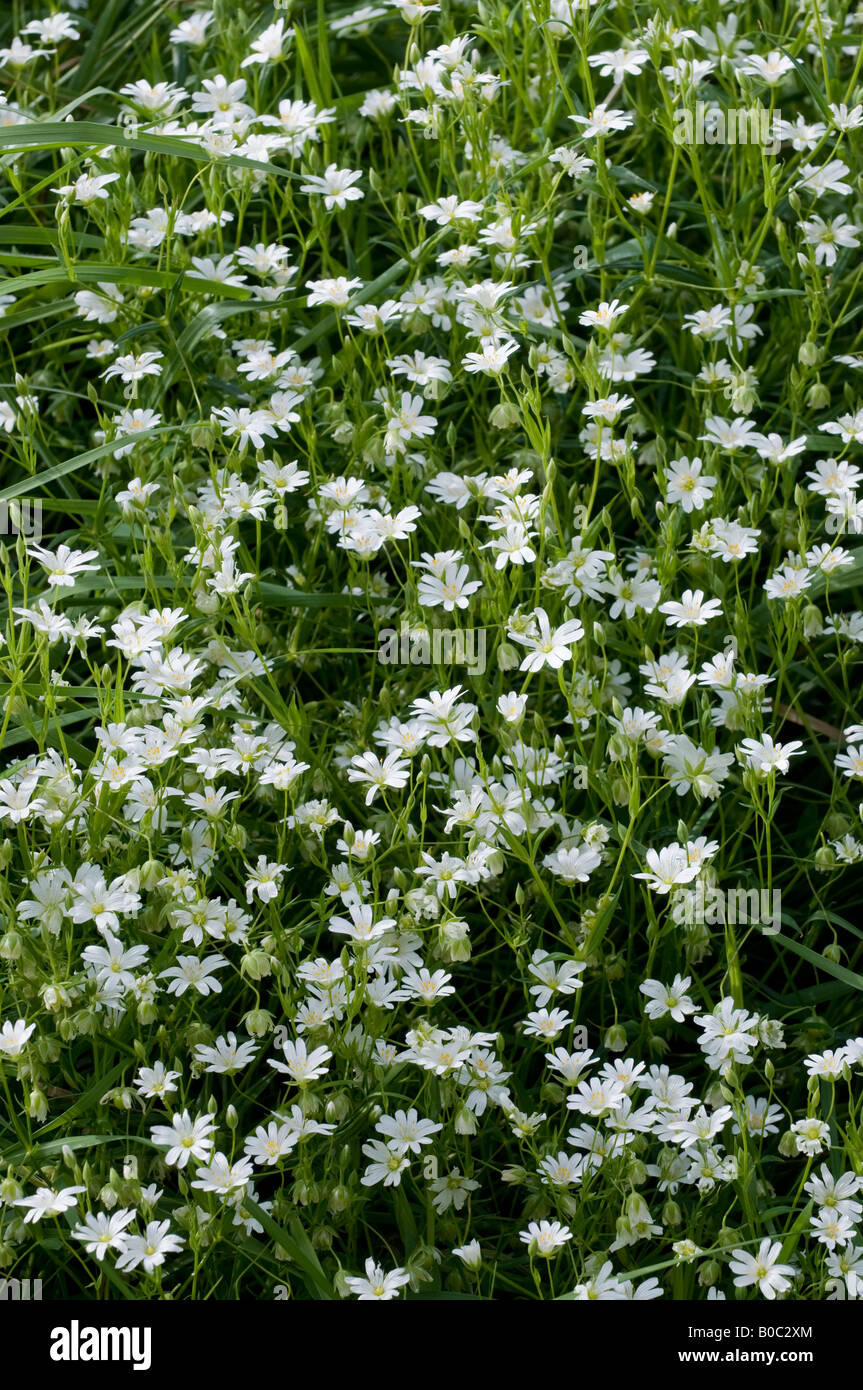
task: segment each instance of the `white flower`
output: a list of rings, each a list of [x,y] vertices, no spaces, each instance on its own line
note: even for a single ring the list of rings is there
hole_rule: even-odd
[[[280,18],[273,23],[266,27],[252,43],[250,53],[241,63],[242,68],[257,64],[264,64],[279,61],[282,57],[285,44],[293,37],[293,30],[285,30],[285,20]]]
[[[522,720],[527,702],[527,696],[511,690],[506,694],[499,697],[495,708],[509,724],[518,724]]]
[[[307,301],[308,307],[313,307],[317,305],[328,305],[336,307],[347,305],[354,290],[362,287],[363,281],[358,278],[348,279],[344,276],[338,276],[333,278],[307,282],[306,288],[310,291]]]
[[[167,992],[180,997],[190,987],[203,996],[221,992],[222,987],[214,972],[225,967],[228,963],[222,955],[214,954],[202,959],[187,955],[178,955],[176,965],[160,972],[160,978],[168,978]]]
[[[572,647],[584,636],[584,627],[578,619],[571,619],[552,630],[546,611],[542,608],[536,608],[534,615],[539,630],[537,634],[510,631],[511,639],[531,649],[522,661],[519,670],[533,672],[541,670],[546,665],[552,669],[559,669],[567,661],[572,660]]]
[[[26,1043],[35,1030],[35,1024],[28,1025],[24,1019],[20,1018],[13,1023],[9,1021],[4,1022],[0,1031],[0,1053],[8,1057],[16,1057],[20,1055]]]
[[[586,116],[572,115],[568,118],[582,127],[582,135],[586,138],[601,137],[614,132],[626,130],[633,122],[633,116],[620,110],[614,109],[607,109],[604,104],[599,104]]]
[[[568,1227],[557,1221],[551,1222],[543,1220],[539,1222],[531,1222],[526,1230],[519,1232],[520,1238],[529,1248],[530,1253],[544,1258],[551,1258],[559,1248],[572,1238],[572,1233]]]
[[[765,1237],[761,1242],[756,1255],[739,1248],[732,1250],[729,1266],[736,1276],[733,1282],[736,1287],[747,1287],[755,1284],[766,1299],[774,1299],[777,1293],[786,1293],[796,1272],[793,1266],[779,1263],[782,1247],[779,1241],[771,1242],[770,1237]]]
[[[143,1264],[144,1271],[149,1274],[164,1263],[166,1255],[178,1252],[184,1245],[184,1239],[170,1230],[170,1223],[168,1219],[161,1221],[148,1222],[143,1235],[128,1234],[124,1247],[117,1261],[116,1269],[126,1271]]]
[[[809,1156],[813,1156],[821,1153],[825,1145],[830,1143],[830,1131],[828,1125],[823,1121],[814,1117],[794,1122],[789,1129],[794,1136],[798,1152]]]
[[[401,789],[406,785],[410,777],[410,766],[394,750],[382,760],[372,751],[351,758],[351,764],[348,770],[348,781],[353,782],[364,782],[369,784],[364,803],[370,805],[379,791],[389,788]]]
[[[635,873],[631,877],[646,880],[650,888],[655,892],[662,895],[669,893],[672,887],[689,882],[696,877],[699,871],[699,864],[690,863],[685,848],[676,843],[657,851],[649,847],[646,852],[647,871]]]
[[[204,1066],[204,1070],[209,1073],[232,1075],[249,1065],[256,1055],[257,1048],[254,1042],[248,1040],[238,1043],[236,1036],[232,1031],[225,1036],[218,1037],[212,1046],[198,1044],[193,1051],[196,1062]]]
[[[253,410],[247,407],[236,408],[226,407],[212,408],[211,415],[213,422],[219,424],[228,437],[237,439],[240,452],[244,453],[249,442],[257,449],[264,448],[264,437],[277,438],[277,432],[270,412],[259,409]]]
[[[365,1263],[365,1277],[355,1276],[345,1276],[345,1281],[351,1292],[361,1301],[379,1300],[388,1301],[397,1297],[399,1289],[409,1282],[410,1276],[404,1269],[398,1268],[386,1273],[370,1256]]]
[[[110,1213],[100,1212],[86,1214],[82,1223],[71,1231],[73,1238],[84,1242],[87,1253],[94,1255],[100,1263],[109,1249],[123,1251],[130,1237],[124,1228],[137,1216],[134,1209],[119,1209]]]
[[[305,1042],[302,1038],[294,1042],[287,1040],[283,1043],[284,1062],[268,1058],[268,1064],[276,1070],[286,1075],[296,1084],[303,1085],[326,1074],[327,1064],[332,1057],[331,1051],[324,1046],[308,1051]]]
[[[579,316],[578,323],[583,326],[611,329],[615,320],[628,310],[629,305],[624,305],[615,299],[609,302],[603,300],[595,310],[584,311]]]
[[[424,397],[403,392],[398,407],[390,407],[386,420],[387,438],[387,452],[391,453],[404,448],[405,443],[415,438],[424,438],[433,434],[437,423],[435,417],[423,413]]]
[[[270,861],[263,855],[259,855],[255,868],[250,870],[245,884],[247,903],[251,903],[256,895],[262,903],[274,901],[278,897],[280,880],[283,874],[289,871],[289,866]]]
[[[479,1241],[475,1238],[462,1246],[453,1249],[452,1254],[461,1260],[466,1267],[473,1272],[477,1272],[480,1268],[482,1263],[482,1255]]]
[[[645,1013],[652,1019],[660,1018],[668,1014],[677,1022],[683,1022],[687,1014],[696,1013],[696,1006],[686,992],[691,983],[691,977],[682,978],[678,973],[670,986],[662,984],[659,980],[651,979],[646,980],[639,986],[640,992],[647,996],[650,1001],[645,1008]]]
[[[823,264],[829,267],[835,265],[838,254],[837,248],[857,248],[860,244],[859,235],[860,227],[850,222],[845,214],[840,214],[828,222],[815,214],[810,220],[802,220],[800,224],[808,243],[815,248],[815,264]]]
[[[818,198],[827,193],[846,195],[853,193],[851,185],[844,181],[851,169],[840,159],[833,159],[820,168],[810,163],[804,164],[799,172],[802,176],[796,185],[796,192],[802,191],[811,193],[813,197]]]
[[[322,176],[307,175],[305,183],[300,185],[300,191],[322,197],[327,211],[336,207],[343,210],[348,202],[362,199],[364,195],[361,189],[354,186],[362,176],[361,171],[339,168],[333,163],[328,166]]]
[[[38,1188],[34,1195],[14,1201],[15,1206],[25,1208],[24,1223],[36,1223],[44,1217],[59,1216],[77,1204],[79,1195],[87,1190],[85,1186],[72,1186],[57,1190],[44,1186]]]
[[[660,605],[658,611],[666,616],[667,625],[674,627],[702,626],[718,616],[722,611],[720,601],[712,599],[706,600],[702,590],[686,590],[680,601],[668,601]]]
[[[99,201],[108,199],[107,187],[121,177],[119,171],[107,174],[97,175],[82,174],[71,184],[50,190],[71,201],[87,206]]]
[[[210,10],[205,10],[194,13],[172,30],[169,36],[170,42],[175,45],[188,45],[192,47],[201,47],[206,41],[207,30],[213,18],[214,11]]]
[[[483,204],[472,200],[460,200],[457,195],[453,195],[440,198],[434,203],[419,208],[420,215],[425,219],[434,221],[438,226],[447,226],[459,221],[476,221],[483,211]]]
[[[794,63],[790,58],[776,50],[772,50],[766,58],[756,54],[748,55],[740,64],[738,70],[742,73],[756,77],[769,85],[775,85],[780,82],[785,73],[794,70]]]
[[[518,344],[511,339],[496,343],[485,343],[480,352],[468,352],[462,359],[462,363],[468,373],[481,373],[494,376],[499,375],[505,367],[511,355],[518,350]]]
[[[742,739],[739,748],[746,761],[762,778],[773,772],[787,773],[789,769],[789,758],[802,754],[803,744],[799,741],[793,741],[786,744],[775,743],[770,735],[764,733],[760,739]]]
[[[54,552],[37,545],[30,546],[27,553],[37,560],[46,571],[48,586],[73,587],[75,580],[79,575],[89,572],[98,572],[100,566],[89,563],[98,557],[97,550],[71,550],[69,546],[62,544]]]

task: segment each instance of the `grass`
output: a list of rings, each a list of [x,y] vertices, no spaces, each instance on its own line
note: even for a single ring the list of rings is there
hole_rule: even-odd
[[[861,553],[853,525],[840,529],[811,473],[824,458],[852,469],[840,501],[853,509],[861,441],[860,138],[861,61],[851,7],[833,0],[796,12],[748,4],[550,6],[548,0],[375,7],[365,27],[343,4],[215,5],[202,46],[169,41],[191,6],[110,1],[71,13],[80,34],[19,69],[0,68],[11,119],[0,124],[0,328],[6,629],[0,659],[3,842],[0,846],[0,1023],[35,1025],[0,1061],[0,1269],[10,1277],[41,1277],[52,1298],[336,1298],[367,1262],[407,1274],[406,1297],[580,1298],[610,1260],[618,1293],[759,1298],[770,1281],[735,1285],[731,1258],[777,1241],[796,1298],[824,1299],[858,1239],[861,907],[860,768],[852,767],[860,711]],[[380,660],[382,630],[483,631],[486,669]],[[702,102],[783,121],[781,145],[675,141],[680,112]],[[708,843],[697,881],[718,893],[779,894],[778,921],[684,920],[685,868]],[[685,1149],[643,1084],[650,1067],[666,1067],[718,1127]],[[381,1118],[413,1108],[435,1127],[386,1184],[368,1178]],[[218,74],[235,83],[233,147],[213,156],[192,101]],[[179,1168],[152,1133],[186,1111],[216,1124],[210,1143]],[[236,1165],[260,1125],[291,1131],[278,1162],[241,1165],[226,1191],[210,1173],[214,1152]],[[850,1228],[834,1253],[816,1226],[823,1175],[851,1183]],[[422,560],[450,551],[463,566],[464,607],[433,606]],[[218,993],[167,992],[177,957],[219,955]],[[320,1077],[294,1084],[267,1066],[299,1038],[328,1052]],[[110,942],[146,949],[111,991],[82,953]],[[102,1261],[78,1234],[87,1213],[136,1213]],[[382,949],[331,930],[359,902],[392,921]],[[358,171],[360,198],[332,208],[303,186],[330,167]],[[25,1225],[19,1201],[43,1187],[82,1187],[70,1210]],[[561,660],[529,668],[542,609],[552,629],[581,624]],[[681,1020],[648,1014],[643,982],[676,980],[691,1003]],[[208,1072],[199,1052],[231,1034],[256,1050],[236,1071]],[[542,1035],[533,966],[545,959],[566,1021]],[[126,1258],[154,1220],[179,1239],[151,1270]],[[711,1056],[708,1018],[726,999],[747,1042]],[[280,18],[294,31],[277,60],[240,67],[264,29]],[[566,1108],[604,1067],[625,1077],[604,1108]],[[140,79],[185,89],[156,116],[120,89]],[[33,546],[96,554],[59,587]],[[720,607],[706,622],[674,627],[672,605],[693,589]],[[673,480],[697,455],[713,486],[693,510]],[[114,920],[87,913],[89,873],[125,899]],[[429,1068],[429,1050],[453,1027],[473,1035],[461,1059]],[[131,382],[104,373],[119,357],[155,352],[157,371]],[[578,1079],[548,1064],[555,1047],[577,1052],[580,1028],[593,1055]],[[682,854],[671,894],[640,877],[673,845]],[[376,791],[358,760],[395,747],[403,760]],[[506,340],[516,345],[501,371],[473,371],[467,354]],[[87,204],[56,192],[86,174],[118,176]],[[415,703],[454,688],[459,734]],[[160,1063],[177,1073],[175,1090],[147,1097],[140,1070]],[[262,448],[231,431],[229,411],[261,412]],[[242,371],[259,343],[288,356],[270,375]],[[3,21],[2,47],[43,11],[17,3]],[[412,381],[395,359],[419,351],[445,369]],[[344,303],[310,303],[316,281],[353,281]],[[736,685],[696,678],[733,648]],[[691,682],[675,697],[659,667],[676,652]],[[415,974],[443,970],[453,991],[428,1001]],[[311,962],[337,962],[341,982],[315,993]],[[771,739],[791,750],[787,767],[758,771]],[[39,535],[17,535],[23,503],[40,503]],[[427,206],[448,197],[469,207],[441,226]],[[603,136],[587,122],[602,102],[622,118]],[[548,1259],[531,1222],[566,1228]],[[164,209],[168,231],[147,243],[140,219]],[[281,757],[306,766],[282,785],[266,779]],[[272,895],[254,886],[259,857],[278,871]],[[338,521],[340,478],[365,489]],[[404,391],[431,428],[397,421]],[[254,248],[282,247],[264,275],[249,264]],[[759,78],[752,53],[784,67],[774,83]],[[616,1152],[613,1143],[631,1103],[638,1125]],[[560,1153],[575,1161],[568,1183],[548,1178]],[[132,479],[155,488],[142,505],[124,496]],[[561,866],[571,849],[586,857],[581,879]],[[604,326],[588,315],[616,300],[620,315]],[[658,22],[700,35],[675,47]],[[799,1125],[824,1122],[805,1153]],[[354,850],[365,831],[379,837],[367,858]],[[790,598],[770,591],[787,564]],[[369,332],[358,310],[385,306]],[[629,735],[633,709],[655,716]],[[580,989],[559,989],[573,961]],[[229,265],[202,279],[201,258]],[[644,60],[618,76],[627,49]]]

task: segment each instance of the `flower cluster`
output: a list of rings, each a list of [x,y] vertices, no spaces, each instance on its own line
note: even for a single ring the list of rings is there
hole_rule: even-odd
[[[44,1220],[69,1252],[51,1297],[93,1297],[106,1268],[131,1298],[436,1296],[602,1299],[863,1296],[863,1148],[859,1137],[861,936],[863,713],[856,707],[863,642],[863,399],[858,338],[861,138],[859,16],[802,0],[781,43],[749,2],[712,19],[686,4],[393,0],[357,7],[215,3],[181,18],[150,5],[105,48],[92,5],[2,24],[0,121],[13,213],[0,306],[4,627],[0,652],[0,1271],[36,1260]],[[412,656],[381,657],[386,626]]]

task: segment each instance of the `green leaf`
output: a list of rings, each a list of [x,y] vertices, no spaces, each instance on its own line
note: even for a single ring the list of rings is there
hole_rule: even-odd
[[[50,245],[55,247],[59,245],[59,235],[56,227],[47,227],[39,225],[17,224],[0,225],[0,244],[23,245]],[[104,250],[106,244],[103,237],[87,233],[70,233],[70,241],[76,249]]]
[[[65,1147],[77,1152],[114,1143],[121,1144],[126,1152],[132,1144],[141,1144],[154,1149],[159,1148],[151,1140],[132,1134],[85,1134],[56,1139],[42,1144],[36,1144],[32,1149],[26,1150],[20,1145],[15,1149],[4,1153],[0,1152],[0,1162],[13,1165],[26,1164],[60,1156]]]
[[[106,283],[171,290],[178,282],[185,290],[245,300],[250,293],[240,286],[230,286],[217,281],[205,280],[198,276],[157,270],[141,266],[120,266],[98,262],[76,263],[74,281],[64,265],[54,265],[23,275],[0,281],[3,293],[23,293],[45,285]]]
[[[93,753],[73,738],[65,735],[61,738],[60,729],[93,716],[93,711],[80,710],[61,716],[52,715],[49,727],[37,729],[22,722],[20,726],[6,733],[0,745],[4,751],[23,743],[34,742],[38,745],[43,742],[62,751],[64,744],[67,750],[84,766],[89,766]],[[11,768],[4,768],[4,775],[9,775]]]
[[[11,330],[28,323],[32,323],[42,319],[55,317],[59,314],[71,310],[74,306],[74,301],[70,296],[54,300],[47,304],[40,304],[19,312],[3,315],[0,319],[0,334],[7,333]]]
[[[780,44],[776,44],[780,51],[793,63],[796,72],[806,90],[828,124],[832,124],[832,113],[823,91],[814,81],[810,73],[797,57]]]
[[[98,21],[94,27],[86,47],[70,79],[70,87],[74,90],[80,92],[94,71],[105,46],[114,29],[118,13],[122,6],[123,0],[106,0]]]
[[[260,600],[271,606],[291,606],[317,608],[330,607],[355,607],[358,601],[356,596],[333,591],[305,592],[266,582],[260,582],[252,586],[253,595],[259,596]]]
[[[36,121],[0,128],[0,150],[17,153],[64,148],[117,147],[189,160],[196,163],[208,164],[214,161],[195,139],[187,140],[178,136],[163,136],[140,133],[133,136],[114,125],[88,121]],[[218,166],[253,171],[267,175],[299,180],[303,175],[272,163],[266,163],[237,155],[225,155],[218,158]]]
[[[863,977],[841,965],[836,963],[806,946],[781,933],[776,933],[769,939],[786,947],[821,970],[854,989],[863,991]]]
[[[216,326],[228,317],[239,314],[277,311],[278,305],[272,302],[248,299],[239,304],[233,303],[206,306],[198,312],[176,339],[175,350],[167,361],[160,379],[160,389],[164,392],[173,384],[184,361],[204,338],[211,335]]]
[[[828,575],[819,569],[814,576],[811,583],[806,591],[807,597],[817,597],[829,589],[830,594],[853,588],[863,583],[863,547],[859,547],[851,552],[853,556],[852,562]]]
[[[322,1268],[315,1252],[297,1216],[292,1213],[288,1219],[290,1233],[279,1227],[267,1212],[254,1201],[244,1195],[243,1204],[275,1242],[287,1251],[300,1270],[307,1288],[315,1299],[332,1301],[335,1297],[333,1289]]]
[[[133,1058],[132,1061],[124,1061],[120,1063],[107,1074],[101,1077],[74,1103],[39,1130],[34,1136],[34,1140],[39,1141],[46,1135],[67,1124],[69,1120],[85,1112],[93,1105],[97,1105],[134,1062]]]
[[[359,290],[352,296],[346,309],[350,310],[378,296],[415,264],[419,263],[425,251],[437,244],[446,228],[442,228],[424,241],[412,252],[409,258],[402,257],[374,280]],[[303,334],[292,345],[294,351],[300,354],[336,327],[337,319],[336,313],[332,312]]]
[[[117,449],[131,442],[139,443],[145,440],[176,432],[185,427],[176,425],[154,427],[128,435],[119,436],[115,439],[69,459],[11,485],[0,491],[0,501],[9,500],[38,491],[49,483],[102,458],[112,455]]]

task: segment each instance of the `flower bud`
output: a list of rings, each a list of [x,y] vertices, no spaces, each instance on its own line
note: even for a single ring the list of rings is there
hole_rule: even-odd
[[[521,413],[516,403],[501,400],[491,411],[488,418],[491,425],[498,430],[512,429],[520,423]]]
[[[813,410],[818,410],[825,409],[830,403],[830,393],[828,388],[822,382],[818,381],[811,386],[807,392],[805,397],[806,405]]]
[[[245,828],[241,824],[237,823],[227,827],[225,834],[225,842],[228,848],[242,851],[246,848],[248,841],[248,834]]]
[[[242,974],[248,978],[255,980],[260,980],[272,974],[270,958],[265,951],[259,949],[255,949],[243,956],[240,968]]]
[[[504,672],[515,669],[519,664],[521,658],[515,647],[511,643],[505,642],[501,642],[497,649],[496,658],[499,669]]]
[[[328,1206],[330,1211],[335,1215],[347,1210],[350,1205],[350,1193],[347,1187],[342,1183],[333,1188],[328,1199]]]
[[[803,609],[801,617],[804,637],[810,640],[821,635],[824,625],[822,615],[817,606],[813,604],[807,604]]]
[[[47,1100],[43,1092],[36,1086],[30,1093],[28,1101],[28,1115],[32,1118],[42,1122],[47,1118],[49,1111]]]
[[[454,1124],[456,1134],[466,1136],[474,1136],[477,1132],[477,1125],[476,1114],[462,1101],[456,1109]]]
[[[218,594],[210,590],[203,588],[199,588],[194,591],[193,597],[196,609],[203,614],[207,616],[215,615],[219,611],[220,601]]]
[[[324,1107],[325,1122],[340,1124],[346,1120],[350,1112],[350,1100],[344,1092],[340,1092],[328,1099]]]
[[[9,1174],[0,1183],[0,1202],[10,1206],[16,1201],[23,1197],[24,1191],[14,1178],[10,1170]]]
[[[500,1176],[502,1181],[510,1185],[521,1185],[526,1181],[527,1175],[526,1170],[522,1167],[518,1165],[501,1170]]]
[[[798,361],[803,365],[810,368],[817,365],[823,355],[817,344],[810,340],[806,340],[800,346],[798,350]]]
[[[642,1186],[647,1180],[647,1169],[643,1162],[638,1158],[634,1158],[630,1160],[627,1170],[627,1177],[634,1187]]]
[[[149,859],[140,868],[140,887],[145,891],[151,891],[162,881],[164,870],[159,860]]]
[[[439,950],[444,959],[450,962],[464,962],[469,960],[471,955],[471,944],[468,924],[458,919],[453,919],[442,924],[439,929]]]
[[[251,1037],[264,1037],[274,1029],[274,1020],[272,1014],[261,1008],[250,1010],[243,1018],[243,1024]]]
[[[56,1012],[69,1005],[71,1001],[66,990],[61,986],[50,984],[42,987],[41,994],[44,1005],[50,1012]]]
[[[611,785],[611,794],[615,804],[621,806],[628,805],[630,793],[628,784],[625,778],[621,776],[613,779]]]
[[[18,960],[22,954],[23,944],[21,934],[14,930],[9,930],[0,940],[0,958],[9,961]]]

